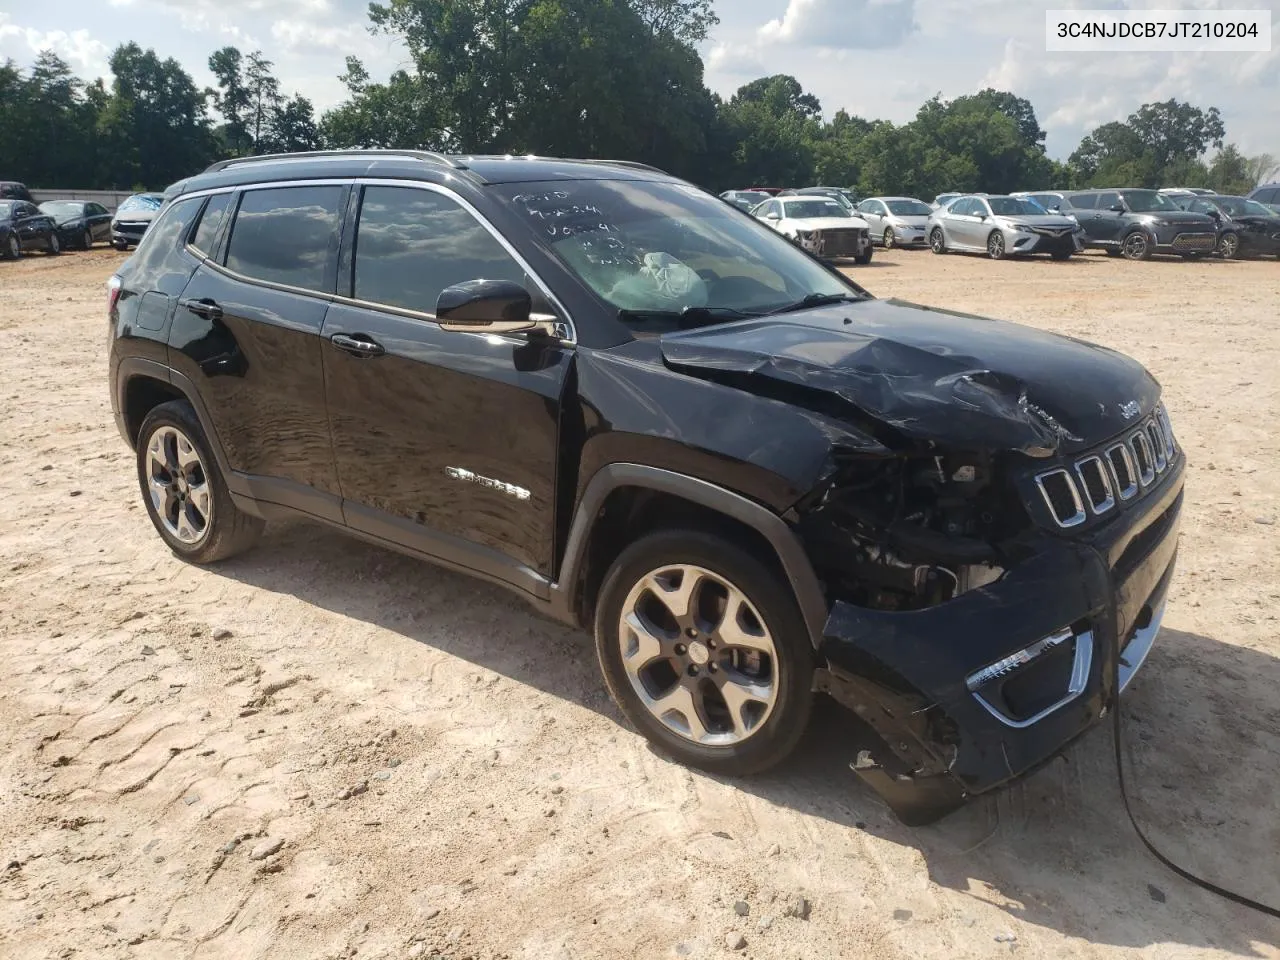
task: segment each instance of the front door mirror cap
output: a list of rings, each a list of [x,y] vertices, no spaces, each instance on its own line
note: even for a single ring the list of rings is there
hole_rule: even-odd
[[[522,285],[508,280],[488,280],[478,279],[455,284],[442,290],[437,300],[435,316],[442,330],[453,332],[481,332],[503,334],[538,331],[550,336],[556,335],[557,321],[554,316],[532,313],[532,297]]]

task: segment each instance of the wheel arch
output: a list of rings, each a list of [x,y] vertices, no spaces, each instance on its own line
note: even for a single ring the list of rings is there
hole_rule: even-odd
[[[225,454],[206,407],[195,386],[187,377],[161,362],[135,357],[125,357],[120,361],[116,374],[116,397],[122,431],[131,447],[136,448],[137,438],[146,415],[159,404],[173,400],[185,400],[191,404],[219,467],[225,476],[231,476]]]
[[[574,515],[560,569],[560,578],[552,589],[552,602],[561,618],[583,625],[591,623],[596,597],[606,570],[622,549],[638,537],[656,530],[681,526],[715,533],[737,542],[765,561],[790,586],[815,649],[820,645],[828,610],[821,586],[800,541],[786,521],[765,506],[708,481],[659,468],[631,463],[613,463],[600,468],[588,482]]]

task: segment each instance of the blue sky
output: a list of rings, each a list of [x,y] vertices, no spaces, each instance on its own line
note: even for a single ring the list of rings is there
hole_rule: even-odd
[[[828,115],[840,108],[870,118],[908,121],[923,100],[937,92],[952,98],[990,85],[1030,99],[1048,136],[1049,153],[1061,158],[1072,152],[1081,135],[1100,123],[1124,118],[1143,102],[1175,98],[1222,109],[1230,138],[1247,153],[1280,153],[1280,16],[1274,0],[821,0],[717,0],[721,23],[702,49],[709,87],[727,97],[745,81],[770,73],[790,73],[821,100]],[[106,75],[106,59],[115,45],[132,40],[180,60],[200,84],[213,84],[205,63],[210,52],[229,43],[248,51],[259,47],[274,63],[286,93],[302,92],[322,110],[344,97],[338,78],[347,54],[359,55],[376,77],[406,63],[404,51],[395,41],[367,33],[366,0],[69,0],[40,4],[0,0],[0,55],[28,65],[40,49],[52,48],[85,77]],[[1049,54],[1044,49],[1044,9],[1070,7],[1273,8],[1273,49],[1267,53]]]

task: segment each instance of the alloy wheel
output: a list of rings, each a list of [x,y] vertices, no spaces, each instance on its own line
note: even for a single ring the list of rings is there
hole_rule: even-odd
[[[1145,259],[1148,243],[1146,236],[1140,232],[1134,232],[1125,238],[1122,248],[1122,252],[1125,257],[1132,260]]]
[[[779,660],[772,636],[756,608],[740,589],[717,573],[696,565],[678,564],[652,569],[633,586],[622,606],[618,630],[622,664],[633,689],[647,711],[672,732],[694,743],[712,746],[733,746],[749,738],[764,725],[775,706],[781,685],[778,670]]]
[[[147,446],[146,465],[147,488],[157,516],[167,532],[183,544],[192,545],[199,543],[208,533],[211,524],[213,499],[205,466],[198,451],[188,436],[174,426],[163,425],[153,433]]]
[[[896,243],[896,236],[892,228],[886,228],[883,237],[883,244],[886,249],[892,249]]]
[[[945,252],[945,240],[941,228],[934,228],[930,235],[930,246],[932,251],[937,254],[941,254]]]
[[[1226,233],[1221,238],[1219,242],[1219,252],[1222,257],[1226,259],[1231,259],[1235,258],[1239,250],[1239,239],[1237,235],[1232,233]]]
[[[50,254],[57,254],[61,252],[60,240],[57,233],[55,232],[50,235],[47,248]]]
[[[989,257],[994,260],[998,260],[1003,258],[1005,254],[1005,242],[1002,234],[997,231],[993,231],[988,239],[987,248]]]

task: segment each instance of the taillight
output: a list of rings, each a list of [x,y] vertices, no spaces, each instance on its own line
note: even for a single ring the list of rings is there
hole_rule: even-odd
[[[108,293],[109,297],[108,302],[108,310],[109,316],[114,314],[121,293],[122,283],[120,277],[114,275],[107,280]]]

